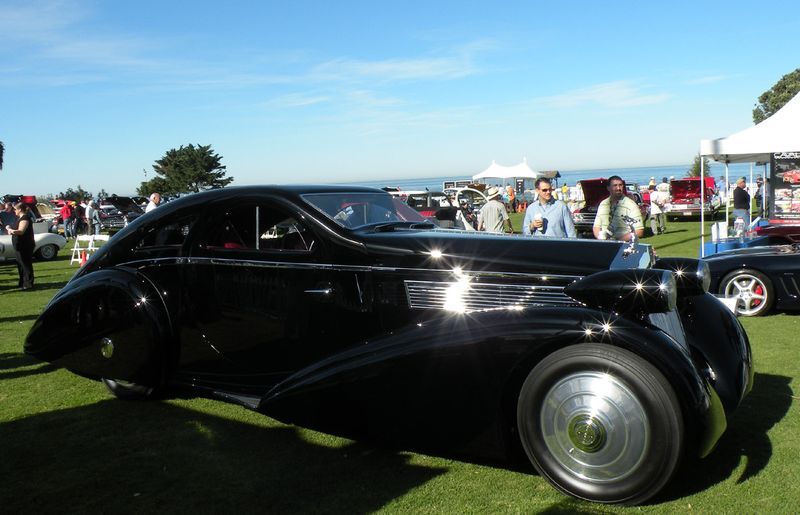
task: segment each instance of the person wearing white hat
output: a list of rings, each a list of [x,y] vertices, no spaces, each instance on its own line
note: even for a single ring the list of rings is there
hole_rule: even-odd
[[[495,187],[490,187],[486,193],[488,201],[480,210],[480,220],[478,230],[487,232],[500,233],[504,233],[504,225],[507,226],[509,233],[513,232],[512,225],[504,204],[499,200],[502,194],[499,188]]]

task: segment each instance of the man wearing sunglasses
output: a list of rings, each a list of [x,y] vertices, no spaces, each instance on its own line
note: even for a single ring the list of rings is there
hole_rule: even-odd
[[[523,224],[523,235],[528,236],[561,237],[561,238],[576,237],[576,233],[570,211],[564,202],[556,200],[553,196],[553,189],[550,179],[542,177],[536,180],[535,186],[538,197],[527,209]]]

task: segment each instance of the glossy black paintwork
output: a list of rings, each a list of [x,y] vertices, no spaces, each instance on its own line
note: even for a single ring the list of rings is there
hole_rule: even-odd
[[[679,297],[680,311],[632,309],[620,316],[613,305],[582,305],[560,292],[571,283],[598,272],[620,270],[626,273],[605,272],[602,284],[619,292],[631,287],[628,271],[653,266],[651,247],[608,241],[539,239],[386,226],[347,230],[302,200],[303,193],[376,192],[372,189],[332,186],[227,188],[178,199],[136,219],[104,245],[47,307],[26,340],[26,353],[63,364],[84,375],[128,380],[156,386],[164,379],[214,391],[224,396],[253,396],[260,411],[285,420],[347,433],[413,439],[460,448],[504,449],[513,432],[516,395],[524,378],[538,359],[560,347],[596,340],[632,350],[661,369],[681,398],[695,452],[707,454],[725,427],[725,418],[748,390],[752,373],[747,337],[720,304]],[[209,245],[207,238],[222,214],[253,202],[291,215],[314,241],[312,250],[283,249],[266,252]],[[471,285],[465,303],[497,299],[493,309],[463,313],[451,312],[432,302],[432,292],[463,280]],[[521,309],[505,310],[502,299],[522,286],[547,300]],[[102,322],[84,315],[110,299],[122,301]],[[706,319],[704,330],[684,330],[700,310]],[[101,356],[103,338],[114,340],[116,354],[110,359]],[[644,275],[662,278],[666,272],[651,271]],[[415,286],[423,298],[415,300],[410,292]]]
[[[719,292],[722,279],[731,272],[747,269],[761,272],[767,276],[774,287],[775,293],[775,303],[772,308],[783,310],[800,310],[800,248],[796,244],[745,248],[723,252],[704,258],[709,266],[712,278],[710,288],[710,292]]]

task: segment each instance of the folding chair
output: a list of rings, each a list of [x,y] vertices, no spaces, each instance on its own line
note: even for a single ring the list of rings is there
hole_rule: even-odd
[[[72,248],[72,253],[71,257],[70,264],[76,263],[80,264],[81,260],[81,253],[85,251],[90,253],[89,248],[95,246],[93,245],[94,235],[79,235],[75,237],[74,244]],[[86,247],[81,247],[81,242],[88,242]]]
[[[94,235],[92,239],[91,239],[87,248],[87,253],[91,253],[97,250],[100,247],[95,246],[95,242],[99,241],[108,242],[110,235],[106,234],[100,234],[98,235]]]

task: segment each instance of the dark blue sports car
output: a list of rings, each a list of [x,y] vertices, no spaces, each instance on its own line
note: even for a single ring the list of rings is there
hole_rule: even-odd
[[[711,291],[728,298],[735,304],[736,315],[747,316],[758,316],[766,314],[773,309],[784,310],[800,310],[800,246],[793,244],[784,245],[751,247],[726,251],[704,258],[711,272]]]

